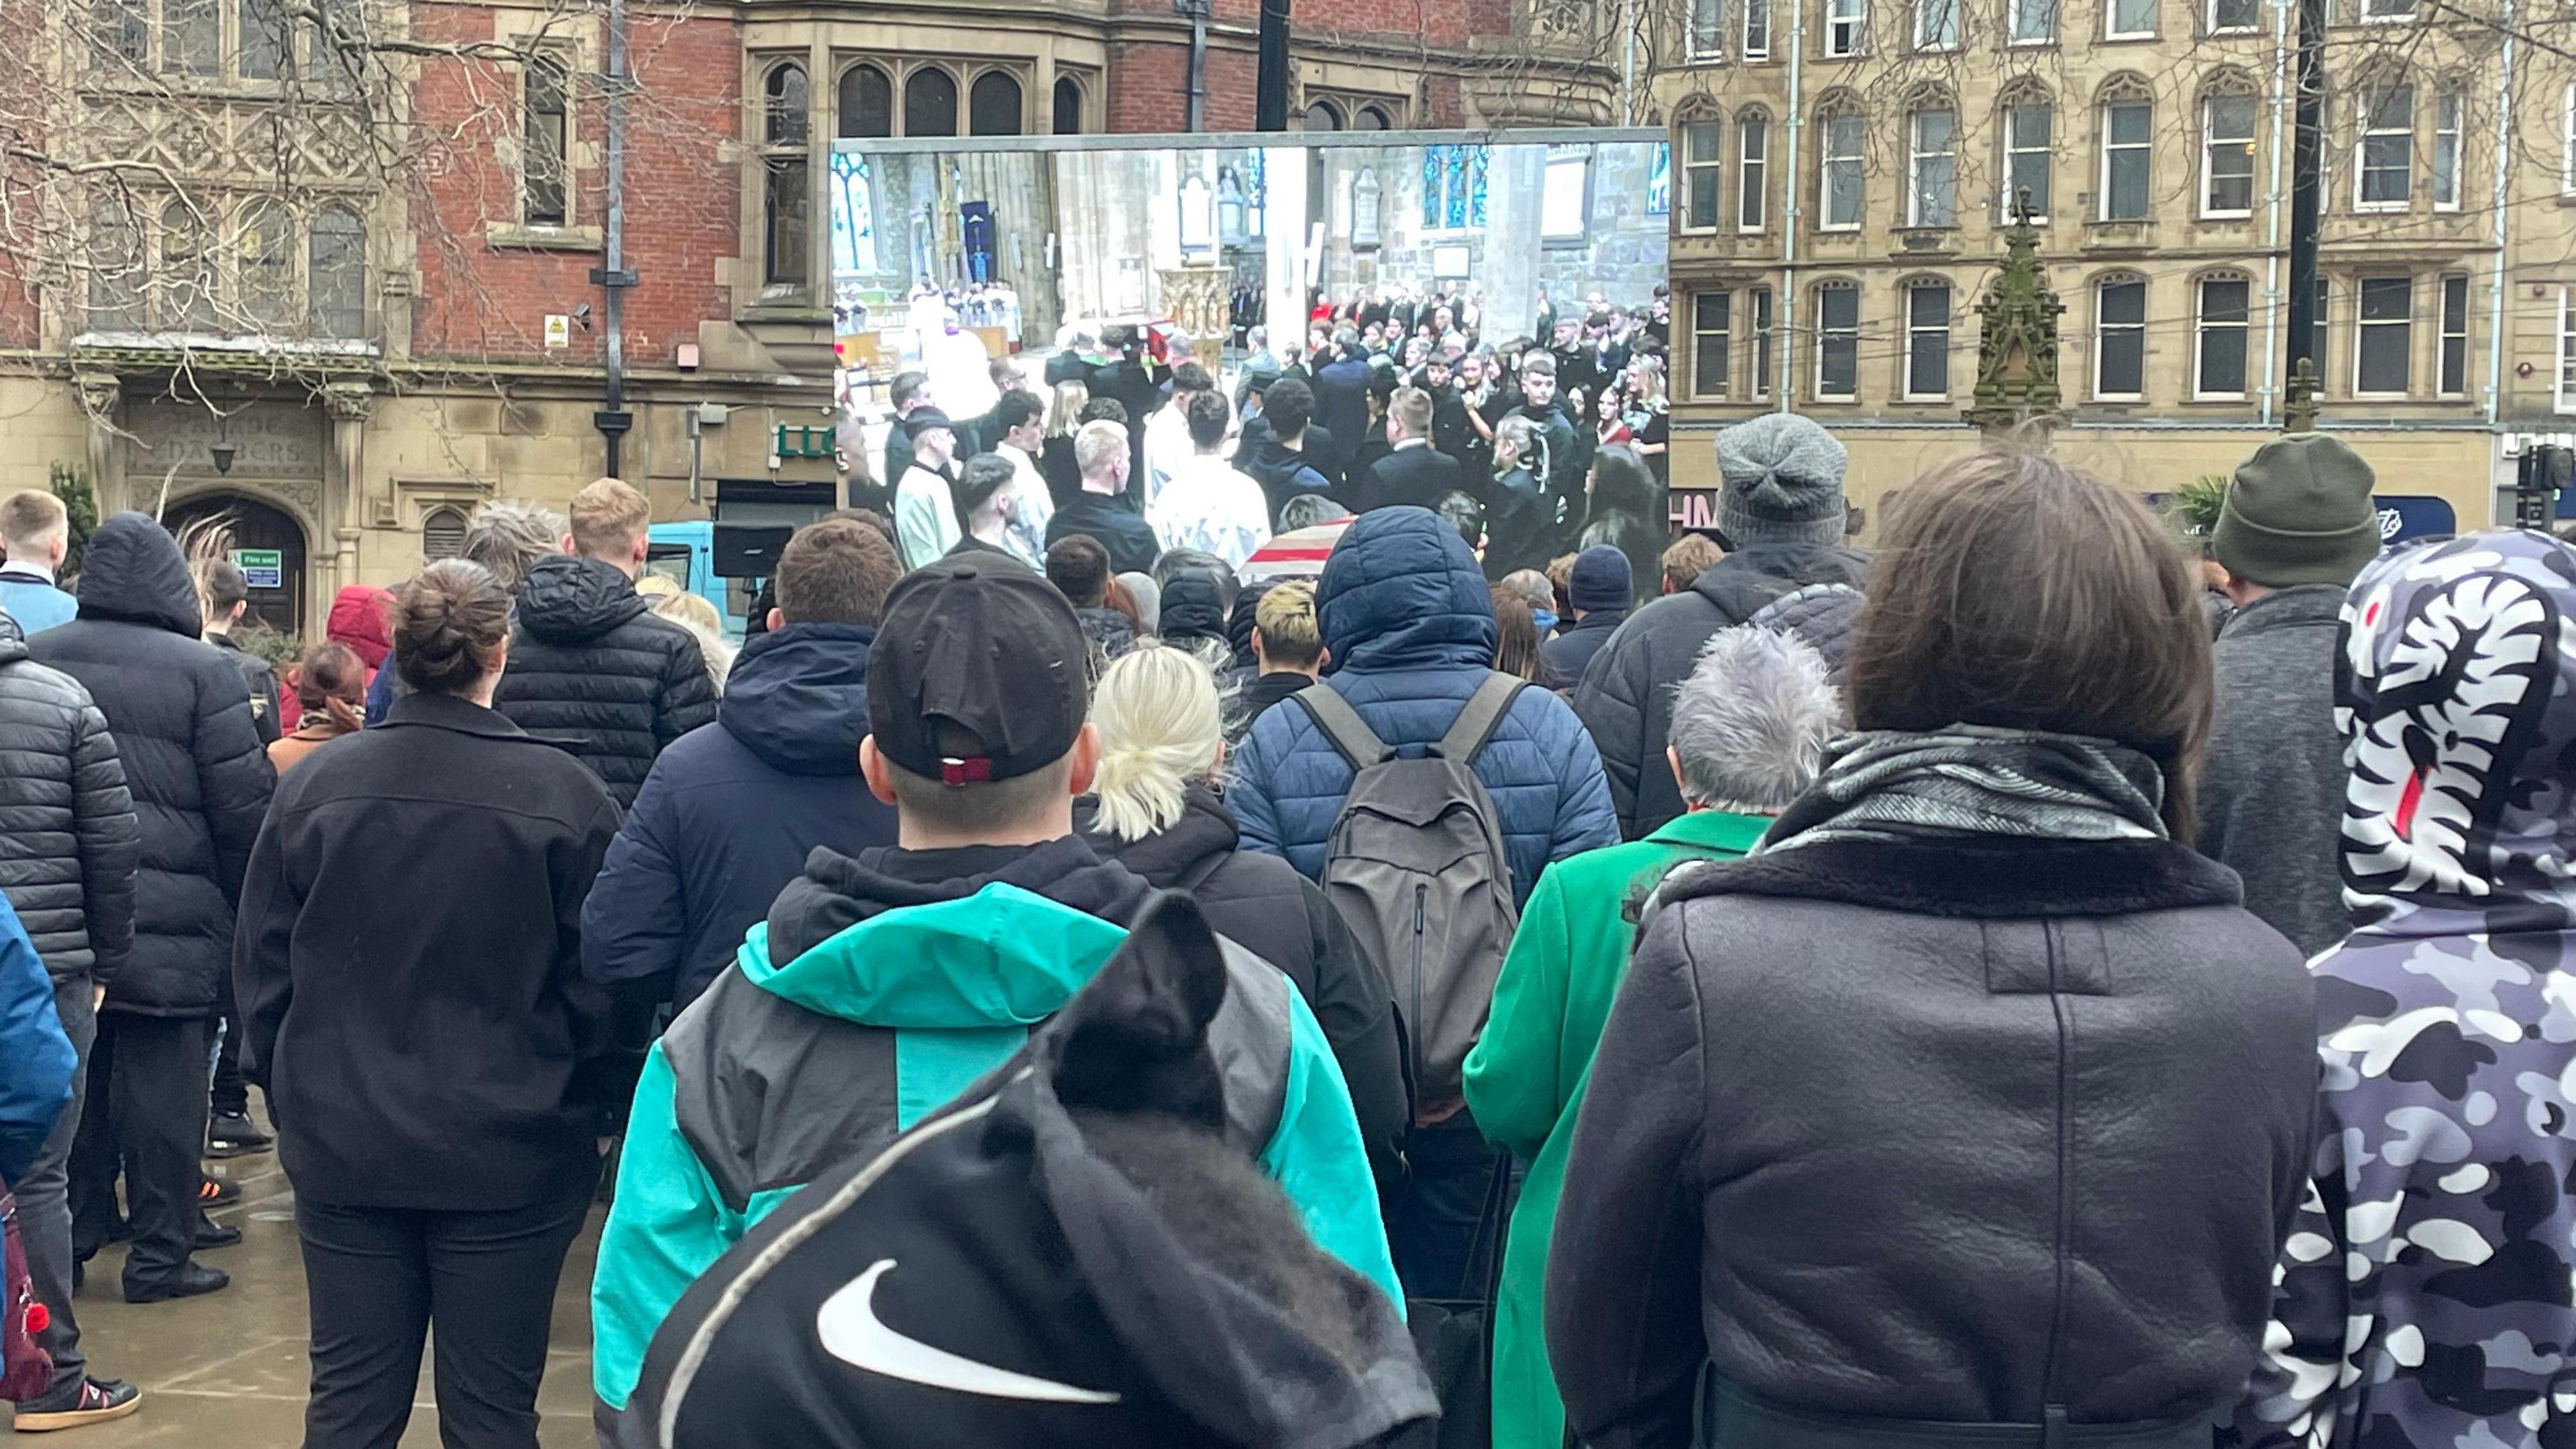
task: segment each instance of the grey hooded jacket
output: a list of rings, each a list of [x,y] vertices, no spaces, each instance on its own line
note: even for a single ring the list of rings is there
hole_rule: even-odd
[[[2339,943],[2350,930],[2338,855],[2347,776],[2343,742],[2333,719],[2338,613],[2347,591],[2336,585],[2303,585],[2274,592],[2236,611],[2213,646],[2214,711],[2199,798],[2199,849],[2243,877],[2246,907],[2311,956]]]

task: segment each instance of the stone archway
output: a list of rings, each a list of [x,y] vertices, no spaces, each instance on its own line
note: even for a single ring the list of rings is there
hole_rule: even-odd
[[[278,553],[280,568],[273,585],[264,577],[253,577],[247,616],[286,634],[304,629],[311,593],[309,537],[306,527],[288,509],[250,493],[228,490],[196,492],[168,504],[162,520],[174,533],[199,520],[221,517],[229,524],[234,550]]]

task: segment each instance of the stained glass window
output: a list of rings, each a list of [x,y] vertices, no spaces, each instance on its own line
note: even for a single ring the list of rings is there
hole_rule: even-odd
[[[1425,148],[1423,166],[1422,224],[1425,229],[1453,229],[1480,228],[1486,224],[1486,189],[1489,149],[1482,146],[1439,145]]]
[[[1670,148],[1668,143],[1656,143],[1647,186],[1646,210],[1648,215],[1663,216],[1669,215],[1671,207],[1671,181]]]
[[[875,273],[879,268],[874,227],[871,178],[866,157],[853,152],[837,150],[831,154],[833,270],[836,276]]]

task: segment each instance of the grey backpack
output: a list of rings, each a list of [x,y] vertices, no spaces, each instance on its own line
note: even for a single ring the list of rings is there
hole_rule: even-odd
[[[1447,734],[1422,759],[1397,758],[1334,688],[1319,684],[1293,695],[1356,771],[1328,837],[1322,883],[1327,897],[1389,982],[1410,1047],[1418,1126],[1445,1120],[1463,1107],[1462,1067],[1487,1018],[1494,986],[1518,918],[1507,857],[1493,802],[1471,769],[1472,763],[1527,682],[1496,672],[1467,700]]]

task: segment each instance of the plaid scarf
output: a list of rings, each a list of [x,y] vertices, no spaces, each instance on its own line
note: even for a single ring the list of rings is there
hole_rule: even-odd
[[[1961,724],[1932,732],[1870,732],[1846,736],[1830,746],[1818,781],[1780,815],[1756,850],[1770,851],[1835,840],[1916,841],[1927,837],[1992,836],[2072,840],[2163,839],[2168,835],[2159,813],[2165,784],[2159,767],[2138,751],[2101,739]]]

